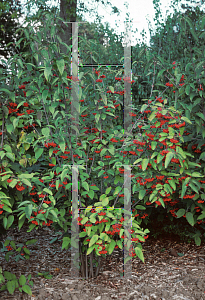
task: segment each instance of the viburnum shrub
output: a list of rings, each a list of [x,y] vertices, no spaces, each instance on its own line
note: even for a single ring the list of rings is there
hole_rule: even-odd
[[[46,219],[42,217],[41,217],[40,213],[45,214],[46,217],[46,212],[41,210],[40,211],[38,210],[38,214],[34,211],[38,209],[36,208],[37,209],[33,208],[35,217],[36,215],[36,220],[31,220],[30,230],[31,230],[38,225],[45,225],[45,222],[46,221],[38,222],[36,221],[39,220],[44,220]],[[108,239],[108,236],[105,232],[103,238],[106,241],[110,242],[110,243],[106,245],[109,246],[109,254],[111,254],[114,248],[118,247],[122,248],[122,242],[120,241],[115,242]],[[109,219],[105,220],[105,218],[103,218],[99,217],[99,224],[103,223],[104,222],[109,222],[108,226],[104,229],[109,229],[110,225],[117,223],[116,222],[116,217],[112,214],[110,212],[106,213],[101,212],[100,214],[99,212],[99,216],[101,216],[105,214],[114,220],[113,223],[110,224]],[[93,250],[95,246],[95,250],[100,254],[104,254],[108,252],[104,250],[102,251],[98,250],[94,244],[94,246],[89,248],[87,254],[88,254]],[[98,205],[101,204],[106,207],[108,203],[108,198],[106,197],[100,197],[102,201],[103,202],[98,202]],[[58,221],[63,228],[67,230],[67,224],[66,224],[62,226],[62,222],[60,221],[65,221],[64,217],[63,219],[63,215],[61,212],[61,219],[59,216]],[[124,229],[119,230],[115,230],[109,233],[112,236],[115,232],[119,232],[121,238],[124,239],[123,230]],[[142,252],[139,252],[140,249],[141,251],[140,244],[138,248],[137,246],[135,252],[137,252],[139,257],[143,260],[143,257]],[[24,221],[26,217],[26,208],[22,207],[23,208],[18,209],[18,211],[22,210],[22,220],[24,216]],[[120,215],[120,219],[119,217],[121,223],[125,220],[122,216],[122,213],[117,210],[115,211],[117,211],[116,215]],[[134,235],[133,241],[137,241],[139,240],[144,241],[140,235],[138,236]],[[16,186],[17,190],[24,191],[25,187],[20,186],[18,182],[15,186]],[[45,147],[52,146],[56,146],[56,143],[55,145],[53,141],[52,143],[50,143],[44,144]],[[45,195],[39,192],[39,197],[45,198]],[[139,230],[135,230],[135,233],[143,234],[143,232]],[[133,221],[133,226],[139,228],[139,226]],[[121,224],[115,226],[113,225],[113,228],[117,227],[119,228],[123,225]],[[19,228],[23,225],[22,221],[19,222]],[[92,234],[89,233],[89,228],[88,230],[88,237],[92,237]],[[45,201],[43,202],[47,204],[47,207],[50,201]],[[11,183],[13,180],[8,179],[7,182]],[[39,179],[39,180],[42,184],[44,181],[43,179]],[[99,242],[103,243],[97,239],[96,242],[98,241],[98,243],[96,243],[96,245],[100,243]],[[101,232],[103,228],[100,224],[100,230]],[[52,153],[56,153],[56,151],[52,149]],[[34,193],[29,193],[32,195],[36,194],[36,192],[32,192]],[[63,170],[63,176],[65,176],[65,172]],[[82,185],[87,187],[87,184],[82,184]],[[34,219],[34,217],[30,216],[30,219]],[[63,144],[59,144],[59,149],[62,145]],[[63,249],[65,246],[65,242],[62,247]],[[17,147],[18,149],[20,145],[18,143]],[[50,166],[54,166],[54,164],[49,164]],[[64,185],[68,183],[63,181]],[[35,204],[36,200],[32,199]],[[52,183],[51,185],[50,183],[50,187],[53,187]],[[47,191],[46,187],[43,191]],[[93,223],[93,215],[91,218]],[[71,184],[69,184],[68,187],[71,187]],[[110,231],[106,230],[107,234]],[[69,246],[67,242],[66,247]],[[48,226],[51,224],[46,223]],[[57,172],[59,171],[57,166]],[[58,186],[58,184],[56,181],[56,185]],[[105,194],[101,196],[106,196],[106,194]],[[24,202],[20,203],[24,205]],[[95,219],[95,225],[97,221]],[[145,229],[145,233],[148,232]],[[44,204],[42,206],[46,207]],[[48,209],[47,211],[47,216],[48,214]],[[86,226],[88,222],[84,225]],[[132,229],[132,233],[134,232]],[[93,209],[92,214],[94,211]],[[23,140],[20,141],[23,142]],[[111,190],[111,188],[108,189]],[[53,200],[52,197],[51,200]],[[94,227],[97,228],[97,227],[98,226]],[[112,151],[113,153],[113,148]],[[65,155],[65,150],[64,153]],[[56,172],[55,170],[54,173]],[[91,194],[93,193],[88,193]]]
[[[12,225],[14,218],[10,218],[13,212],[19,212],[19,230],[23,225],[26,219],[30,222],[29,231],[40,226],[51,226],[57,224],[66,232],[71,225],[69,214],[71,210],[71,170],[62,166],[75,164],[79,165],[80,181],[79,191],[82,207],[93,206],[98,207],[82,211],[78,220],[80,225],[81,253],[86,250],[92,261],[94,251],[97,256],[103,256],[107,253],[111,254],[116,246],[122,248],[122,242],[125,237],[124,232],[121,227],[124,220],[121,208],[124,203],[123,196],[123,168],[119,168],[120,163],[136,165],[133,169],[132,180],[132,194],[136,193],[136,198],[132,199],[132,227],[136,227],[135,231],[131,231],[133,241],[137,244],[134,254],[130,253],[131,257],[136,255],[144,262],[141,243],[147,238],[148,229],[142,230],[139,225],[148,214],[150,205],[155,202],[155,208],[162,205],[168,212],[175,213],[169,208],[178,203],[180,207],[177,213],[178,217],[185,216],[188,222],[193,226],[198,220],[204,220],[203,203],[198,202],[198,208],[195,212],[195,201],[203,196],[203,183],[196,179],[203,176],[198,172],[191,172],[201,165],[191,161],[194,156],[182,149],[185,122],[192,123],[187,117],[181,117],[182,113],[176,110],[173,106],[165,107],[168,101],[162,98],[150,99],[147,104],[143,105],[140,114],[133,127],[133,138],[127,137],[125,142],[122,127],[113,128],[110,117],[115,117],[115,110],[118,106],[119,93],[115,92],[112,86],[107,93],[112,99],[107,99],[101,91],[103,83],[97,79],[96,84],[99,88],[96,92],[95,106],[80,106],[81,125],[88,115],[87,124],[96,124],[96,128],[91,128],[92,133],[79,129],[79,142],[71,136],[69,119],[70,99],[68,82],[71,78],[64,69],[69,61],[53,54],[49,45],[49,53],[51,58],[44,60],[44,67],[39,67],[35,74],[30,63],[26,65],[26,72],[21,58],[14,56],[12,67],[17,63],[20,76],[14,76],[14,84],[8,88],[3,90],[5,99],[2,103],[2,146],[0,154],[2,162],[1,183],[4,195],[10,196],[10,199],[1,199],[2,211],[1,218],[6,229]],[[101,179],[101,189],[100,198],[96,192],[100,190],[97,186],[90,182],[90,178],[96,182],[97,176],[105,179],[103,185],[107,186],[110,181],[109,176],[114,180],[114,185],[119,183],[112,195],[108,196],[112,188],[108,187],[104,193]],[[69,236],[64,236],[62,248],[68,249],[71,242]],[[87,273],[83,266],[83,258],[81,258],[82,272]],[[86,173],[80,166],[86,162]],[[86,77],[81,73],[79,78],[86,81]],[[200,244],[200,239],[198,235],[194,241]],[[15,94],[15,86],[19,86],[19,91]],[[190,195],[193,189],[198,195]],[[136,113],[131,113],[131,117],[136,117]],[[12,211],[12,206],[17,206],[16,210]],[[108,207],[113,208],[113,212],[108,211]],[[37,54],[45,55],[44,50]],[[10,193],[15,186],[17,191]],[[135,140],[134,132],[135,128],[137,137]],[[168,173],[168,168],[174,171]],[[146,211],[142,216],[141,210]],[[101,80],[107,76],[103,74]],[[89,158],[89,151],[93,156]],[[182,198],[188,194],[189,198]],[[95,161],[98,166],[94,168]],[[89,276],[93,274],[91,269]],[[106,210],[101,209],[102,205]],[[92,201],[96,198],[97,202]]]
[[[146,132],[144,136],[144,137],[148,136],[149,138],[147,142],[150,144],[149,140],[153,140],[154,135],[149,134]],[[144,172],[145,170],[146,162],[148,166],[148,164],[146,160],[143,160],[143,164],[139,166]],[[164,160],[166,162],[162,155],[162,159],[158,161],[154,161],[154,169],[156,169],[157,163],[158,163]],[[54,142],[45,144],[43,145],[47,148],[49,146],[55,146]],[[161,121],[162,114],[157,113],[156,115],[160,121]],[[177,127],[179,128],[184,126],[185,124],[185,122],[183,122],[183,123],[176,126]],[[165,177],[163,176],[157,176],[155,177],[159,180],[161,180]],[[160,204],[162,199],[159,199],[159,201],[155,199],[154,198],[155,202],[159,205]],[[138,143],[141,147],[142,146],[146,143],[138,141],[137,145]],[[150,182],[151,182],[155,179],[154,178],[150,179],[151,180],[145,178],[145,181]],[[175,143],[179,142],[178,141],[173,139],[170,139],[170,142]],[[151,141],[151,146],[148,148],[152,149],[154,144],[155,147],[156,145],[156,143],[153,144]],[[139,191],[139,199],[142,198],[142,193],[143,192]],[[35,220],[36,221],[31,221],[34,225],[40,224]],[[162,151],[161,155],[167,154],[166,151]],[[88,253],[95,248],[90,247],[89,249],[91,249],[86,253]],[[102,250],[103,251],[99,251],[99,254],[107,253]],[[91,213],[96,213],[96,211],[95,210],[91,210]],[[162,111],[161,107],[158,107],[158,111]],[[142,152],[143,149],[137,149],[137,151]],[[169,159],[176,163],[177,161],[173,159]],[[99,215],[103,215],[107,213],[98,213]],[[163,132],[167,133],[170,131],[164,130],[163,131]],[[20,188],[18,185],[17,187],[18,189],[23,190],[23,188]],[[66,242],[66,238],[65,237],[65,242],[63,246],[65,246],[66,243],[68,245]],[[40,194],[40,197],[44,197],[45,195]],[[140,159],[139,158],[137,162],[138,162],[142,160],[142,158]],[[120,246],[122,246],[121,241],[119,241]],[[89,225],[89,223],[87,220],[86,225]],[[167,198],[164,202],[169,201]],[[149,113],[149,111],[145,111],[145,113]],[[142,127],[142,125],[138,125],[138,127]],[[79,218],[79,221],[83,220],[81,219],[83,218]],[[45,221],[41,223],[44,225],[45,223]],[[152,190],[154,187],[155,186],[151,186]],[[89,239],[86,239],[86,242],[88,242]],[[101,220],[105,222],[105,219],[103,219]],[[164,118],[167,119],[171,119],[171,117],[169,118]],[[56,153],[55,149],[53,152],[54,153]],[[157,160],[159,156],[160,158],[159,153],[157,158]],[[176,148],[172,146],[171,146],[171,148]],[[141,180],[137,180],[138,183]],[[161,188],[160,192],[163,192]],[[37,215],[37,213],[34,213],[34,215]],[[161,99],[157,99],[161,101],[162,103]],[[149,203],[145,203],[148,205],[149,205]],[[70,240],[68,239],[67,239],[67,242]],[[88,244],[88,243],[85,243],[85,245]],[[41,182],[44,180],[40,180]],[[140,186],[142,185],[140,182]],[[118,196],[122,196],[124,195],[120,195]],[[35,202],[34,198],[33,201]],[[79,224],[83,225],[82,223]],[[31,224],[30,229],[31,227],[32,226],[33,227]],[[153,126],[150,127],[153,128]],[[57,147],[60,148],[60,147],[61,146]],[[51,163],[50,166],[52,166]],[[108,189],[111,190],[111,188]],[[149,106],[150,102],[148,105]],[[174,126],[170,127],[171,128]],[[167,158],[168,156],[165,157]],[[145,166],[144,164],[145,161]],[[164,165],[163,163],[162,166]],[[123,218],[121,221],[122,222]],[[120,227],[123,225],[119,226]],[[47,225],[49,225],[48,223]],[[85,233],[84,235],[86,235]],[[81,236],[83,236],[82,234]],[[155,123],[156,125],[156,122]],[[156,156],[156,153],[155,154]],[[150,165],[151,167],[151,164]],[[147,170],[147,167],[146,168]],[[166,186],[165,187],[166,189]],[[95,222],[96,224],[96,221]]]
[[[43,191],[49,193],[49,191],[51,196],[49,201],[44,201],[45,196],[42,192],[38,192],[39,198],[44,198],[40,205],[45,209],[39,210],[37,205],[32,205],[32,202],[28,200],[21,202],[17,211],[21,211],[19,219],[19,228],[21,228],[26,218],[30,220],[35,218],[31,214],[33,213],[37,220],[31,220],[32,225],[30,227],[30,232],[35,226],[40,224],[41,226],[45,224],[49,226],[46,222],[48,218],[52,219],[56,222],[60,223],[63,228],[67,230],[67,223],[62,225],[62,221],[68,221],[63,218],[65,211],[61,210],[60,213],[60,217],[58,218],[59,213],[57,208],[53,209],[53,207],[48,205],[51,201],[54,207],[55,205],[55,200],[53,196],[52,198],[52,193],[46,188],[44,188]],[[39,138],[34,141],[35,134],[28,135],[23,131],[21,131],[21,135],[19,140],[19,144],[16,140],[16,144],[12,143],[12,148],[7,148],[8,144],[1,148],[7,152],[1,151],[1,158],[9,157],[14,163],[15,159],[20,162],[18,167],[26,167],[28,157],[30,165],[35,164],[42,153],[44,149],[38,147],[37,144],[39,142]],[[9,187],[16,187],[17,192],[21,192],[20,200],[22,200],[22,194],[26,197],[28,192],[25,191],[25,187],[21,183],[25,184],[31,188],[33,188],[28,191],[30,192],[36,187],[32,187],[31,182],[33,181],[40,189],[44,182],[44,177],[38,181],[33,177],[34,173],[28,174],[30,173],[22,173],[21,170],[17,170],[18,178],[15,173],[10,170],[10,166],[5,159],[2,164],[3,166],[1,175],[3,179],[1,183],[4,188],[6,186],[5,182],[9,183]],[[11,122],[6,123],[6,127],[8,135],[11,134],[10,128],[14,132],[18,127],[18,120],[22,126],[19,126],[22,130],[22,127],[26,130],[26,125],[24,125],[23,118],[24,113],[17,113],[17,117],[15,122],[13,117],[9,118]],[[10,107],[14,107],[16,103],[9,102],[10,106],[7,110],[5,110],[7,101],[5,101],[3,109],[3,113],[2,120],[7,119],[8,115],[18,111],[20,106],[28,107],[28,102],[19,103],[17,109],[10,109]],[[6,216],[2,215],[5,228],[9,228],[13,222],[13,218],[8,222],[9,218],[6,217],[12,212],[11,208],[13,203],[11,204],[7,201],[4,200],[4,204],[3,208],[6,212]],[[110,242],[109,247],[109,253],[111,254],[113,250],[116,243],[109,238],[107,234],[103,234],[102,240]],[[59,134],[51,136],[54,137],[54,141],[58,140],[59,147],[64,154],[66,148],[64,139],[63,141],[59,139]],[[48,127],[46,128],[42,127],[42,132],[44,136],[42,140],[41,136],[40,139],[44,142],[48,141],[49,136]],[[139,234],[139,238],[134,236],[135,241],[137,240],[146,241],[140,235],[145,235],[148,230],[143,231],[139,230],[131,231]],[[49,125],[52,123],[52,118],[51,120],[49,115],[48,117],[46,103],[44,104],[45,99],[43,95],[43,105],[44,111],[46,115],[47,121]],[[30,147],[34,147],[35,155],[35,159],[30,155],[26,157],[25,153]],[[142,248],[140,243],[136,248],[137,255],[143,260],[143,255],[141,250]],[[29,115],[34,112],[34,108],[40,111],[40,107],[34,103],[32,109],[27,109],[27,114]],[[105,214],[109,216],[106,221],[109,221],[110,216],[113,220],[113,224],[117,223],[116,222],[116,217],[109,212]],[[60,66],[60,74],[62,70],[62,65],[64,71],[64,60],[60,60],[60,65],[58,60],[57,63],[58,69]],[[108,197],[102,197],[102,203],[105,208],[108,204]],[[57,171],[59,175],[59,169],[57,167],[55,172],[48,174],[51,175],[45,179],[53,177]],[[46,153],[44,159],[48,157],[49,159],[54,150],[51,148],[52,152]],[[94,242],[98,242],[95,247],[96,252],[100,253],[97,248],[100,241],[98,236],[98,239]],[[132,227],[140,228],[137,224],[133,219]],[[120,231],[120,236],[123,240],[124,236],[122,234],[124,230],[122,228]],[[61,178],[65,178],[67,174],[63,171]],[[64,170],[60,163],[60,173]],[[71,184],[67,184],[67,189],[71,188]],[[58,188],[58,181],[53,180],[56,184]],[[2,134],[2,138],[5,138],[7,135]],[[121,215],[120,222],[124,220]],[[103,227],[100,225],[100,229],[102,232]],[[30,82],[24,82],[25,85]],[[101,254],[106,253],[104,250]],[[14,96],[18,96],[17,92]],[[32,124],[34,128],[36,124]],[[71,138],[71,145],[73,141]],[[50,184],[49,188],[53,186]],[[92,237],[90,234],[87,236]],[[53,157],[51,161],[53,163]],[[33,98],[32,96],[31,105]],[[23,87],[21,85],[20,89]],[[48,165],[53,166],[53,164]],[[101,196],[106,196],[105,194]],[[6,176],[4,173],[5,170]],[[35,203],[35,200],[32,201]],[[101,217],[100,215],[99,221]],[[51,223],[53,222],[51,219]],[[26,94],[23,95],[27,96]],[[45,90],[44,89],[43,94]],[[21,117],[20,119],[18,117]],[[38,124],[39,123],[37,119]],[[118,244],[121,245],[121,243]]]

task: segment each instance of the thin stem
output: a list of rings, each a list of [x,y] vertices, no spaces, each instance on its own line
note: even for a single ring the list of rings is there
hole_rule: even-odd
[[[93,277],[93,260],[92,262],[93,258],[93,252],[91,252],[90,257],[90,277]]]
[[[1,141],[1,145],[0,149],[3,149],[3,145],[4,135],[4,112],[2,109],[2,116],[3,114],[2,123],[2,134]]]
[[[155,76],[156,75],[155,71],[156,61],[154,61],[154,69],[153,80],[151,92],[150,97],[151,98],[154,86]],[[160,39],[160,41],[161,41],[161,40]]]
[[[98,265],[96,270],[95,277],[99,276],[98,275],[101,264],[101,256],[99,256],[98,261]]]
[[[86,272],[86,280],[88,277],[88,265],[87,256],[85,252],[85,258]],[[87,251],[87,246],[86,249]]]

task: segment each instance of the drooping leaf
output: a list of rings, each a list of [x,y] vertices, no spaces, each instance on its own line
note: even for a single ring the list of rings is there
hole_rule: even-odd
[[[98,235],[93,235],[89,243],[89,247],[90,247],[97,242],[97,241],[99,237]]]
[[[61,60],[57,60],[56,63],[59,71],[62,77],[63,71],[64,73],[64,68],[65,64],[64,59],[59,59]]]
[[[142,171],[145,171],[149,162],[149,159],[146,158],[142,160]]]
[[[178,218],[181,218],[185,213],[185,209],[179,209],[176,214]]]
[[[168,152],[166,155],[165,164],[165,168],[167,168],[170,162],[174,155],[172,152]]]
[[[194,222],[193,215],[191,212],[187,212],[186,214],[186,218],[190,225],[193,226],[194,226]]]

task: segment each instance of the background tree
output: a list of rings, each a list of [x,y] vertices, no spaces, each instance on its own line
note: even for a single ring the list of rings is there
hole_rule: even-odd
[[[91,1],[89,1],[89,10],[84,4],[88,2],[83,2],[75,0],[60,0],[60,5],[55,6],[55,8],[57,8],[59,12],[59,17],[63,19],[66,22],[72,22],[81,21],[82,19],[83,14],[89,12],[90,16],[94,15],[99,21],[100,17],[96,12],[96,8],[90,8]],[[72,45],[72,39],[71,41],[72,31],[72,24],[70,23],[65,23],[61,20],[56,20],[57,22],[57,32],[56,36],[59,36],[63,43],[64,42],[68,46]],[[35,2],[35,6],[38,8],[45,7],[43,8],[48,7],[46,4],[47,1],[37,0]],[[25,5],[28,11],[27,15],[29,15],[30,11],[31,11],[31,7],[34,7],[34,4],[32,0],[28,1]],[[112,4],[107,0],[106,3],[102,0],[95,0],[94,4],[101,3],[107,6],[107,5],[112,6]],[[68,50],[67,49],[64,45],[60,45],[60,48],[62,53],[66,54]],[[118,16],[120,11],[119,11],[116,6],[112,7],[112,13],[118,13]],[[29,20],[36,19],[36,14],[33,14],[31,19],[30,15],[28,18]]]
[[[203,10],[202,12],[199,7],[186,7],[182,5],[182,8],[186,8],[186,11],[184,13],[180,13],[176,12],[172,17],[170,15],[168,16],[165,24],[161,26],[157,34],[152,36],[150,40],[150,45],[157,55],[164,55],[162,56],[172,62],[177,59],[181,60],[181,59],[185,60],[187,51],[190,51],[189,48],[197,47],[203,43],[203,37],[200,37],[197,42],[192,33],[188,29],[189,25],[185,23],[186,29],[186,36],[182,36],[182,32],[183,30],[182,25],[180,21],[180,16],[188,16],[191,20],[194,26],[193,30],[197,32],[201,31],[203,33],[201,30],[201,21],[199,25],[199,21],[204,14]],[[169,43],[170,47],[164,47]],[[158,49],[158,52],[155,50]]]
[[[81,23],[79,25],[79,43],[80,59],[83,64],[113,64],[111,65],[123,64],[120,60],[124,55],[124,49],[122,45],[123,35],[119,36],[113,33],[113,29],[111,29],[107,23],[106,26],[101,24],[99,16],[97,14],[97,21],[93,22]],[[57,16],[60,16],[60,12],[58,7],[48,7],[45,1],[38,0],[34,3],[38,8],[53,14],[54,16],[54,23],[57,23]],[[46,27],[46,17],[42,17],[41,19],[37,18],[37,13],[29,15],[31,11],[31,7],[29,7],[29,1],[27,4],[29,13],[27,13],[25,21],[34,23],[38,21],[38,26]],[[21,53],[22,59],[26,62],[30,62],[35,65],[37,64],[36,61],[32,55],[31,49],[26,45],[23,52],[22,48]],[[78,21],[85,21],[85,18],[83,18],[81,10],[83,6],[83,12],[86,12],[86,9],[81,2],[78,8],[77,6],[77,13]],[[46,38],[42,38],[41,46],[49,41],[52,42],[58,42],[57,38],[58,34],[52,39],[48,36]],[[66,10],[61,7],[65,2],[72,5],[71,1],[64,1],[60,7],[61,10]],[[118,11],[116,7],[113,8],[113,13],[117,13]],[[25,39],[25,35],[22,43],[24,46]],[[33,26],[37,32],[37,25]],[[82,38],[86,39],[86,42],[83,43]],[[108,42],[105,46],[105,38]],[[123,106],[122,108],[121,115],[123,115]],[[23,54],[26,52],[30,53],[27,55]],[[60,24],[56,24],[57,29]],[[112,69],[116,69],[116,67],[112,67]],[[31,0],[30,3],[34,4]],[[94,60],[97,59],[97,62]]]
[[[113,64],[111,65],[124,64],[120,60],[124,55],[124,49],[122,45],[123,35],[119,36],[113,33],[113,31],[108,25],[104,26],[101,24],[99,16],[97,14],[97,21],[93,22],[79,23],[79,45],[81,61],[84,64]],[[48,12],[52,12],[54,16],[53,19],[57,29],[59,24],[56,24],[57,18],[60,14],[58,7],[47,8],[46,3],[39,0],[34,4],[37,4],[38,8]],[[30,16],[27,13],[26,20],[34,23],[36,21],[41,24],[39,26],[46,28],[46,17],[42,17],[40,20],[37,13]],[[49,41],[52,42],[58,42],[57,35],[58,37],[58,30],[56,35],[51,39],[49,35],[45,38],[43,38],[41,46]],[[85,21],[85,20],[80,13],[80,9],[78,9],[79,14],[78,17],[78,21]],[[34,65],[35,59],[31,56],[32,51],[30,51],[30,55],[27,56],[27,60],[29,60],[29,56]],[[114,7],[112,12],[117,13],[118,11],[116,7]],[[105,39],[109,40],[109,44],[105,45]],[[86,42],[82,42],[81,38],[86,39]],[[33,26],[35,27],[37,32],[37,27]],[[30,8],[28,10],[30,13]],[[97,62],[95,61],[97,58]]]
[[[199,20],[205,13],[197,6],[192,7],[190,6],[186,7],[182,5],[182,7],[186,11],[178,11],[176,8],[177,0],[172,3],[174,10],[173,15],[169,14],[166,18],[166,22],[160,22],[159,20],[161,15],[159,5],[159,0],[154,1],[156,14],[155,12],[156,27],[155,34],[150,28],[150,48],[145,43],[132,47],[133,59],[139,61],[133,68],[133,73],[141,75],[133,86],[133,98],[137,100],[137,104],[142,105],[143,103],[142,99],[146,99],[150,97],[152,88],[154,67],[153,66],[153,57],[160,56],[167,63],[171,64],[175,61],[180,60],[184,66],[190,61],[191,53],[196,59],[201,54],[197,52],[200,45],[204,44],[204,31],[201,27],[203,20]],[[189,26],[185,21],[180,19],[184,16],[188,16],[193,24],[192,32]],[[163,69],[162,64],[157,64],[155,67],[155,74],[159,74],[159,71]],[[161,82],[165,87],[165,83],[170,80],[166,77],[161,75]],[[185,36],[183,32],[184,25],[186,25]],[[157,86],[153,90],[159,89],[161,87]],[[197,34],[198,40],[193,36]],[[166,97],[166,92],[163,96]]]
[[[57,21],[56,17],[57,15],[61,17],[66,21],[77,21],[76,16],[78,16],[78,20],[82,20],[83,13],[89,12],[89,14],[94,14],[96,17],[96,8],[89,8],[85,7],[84,3],[76,0],[64,0],[60,1],[60,5],[51,7],[46,3],[49,1],[37,0],[35,2],[32,0],[24,4],[24,8],[28,9],[25,15],[25,22],[31,22],[33,23],[36,19],[37,13],[33,13],[31,10],[35,8],[54,13],[55,17],[54,18],[54,22]],[[72,23],[67,23],[63,25],[62,21],[57,22],[57,26],[56,42],[59,42],[57,36],[59,36],[68,46],[72,44],[71,38],[72,28]],[[31,51],[30,47],[24,45],[25,40],[23,35],[22,36],[20,31],[16,37],[16,41],[18,41],[18,35],[24,38],[20,43],[19,48],[15,48],[14,44],[13,42],[11,47],[13,56],[16,53],[22,53],[22,57],[27,61],[25,62],[31,62],[35,65],[36,64],[35,59],[33,60],[28,56],[25,58],[23,54],[24,52]],[[10,26],[14,33],[17,28],[19,24],[16,19],[16,27],[12,23]],[[1,3],[1,8],[5,7],[8,10],[10,7],[7,0],[2,2],[7,4],[5,5]],[[99,2],[105,5],[111,5],[110,1],[105,2],[101,0],[97,0],[94,2],[98,3]],[[62,53],[67,53],[67,48],[60,44],[60,48]],[[42,26],[46,23],[46,19],[42,17],[42,20],[38,20]],[[116,7],[112,7],[114,13],[119,13],[119,11]],[[101,35],[100,41],[103,45],[103,40]],[[97,20],[101,20],[98,14],[97,15]],[[6,17],[7,26],[8,24],[8,17]],[[19,0],[16,0],[20,8]],[[62,30],[66,28],[66,30],[63,34]],[[9,41],[15,42],[15,40],[9,39]],[[13,6],[13,0],[10,0],[10,1]],[[23,15],[22,14],[17,17],[19,21],[19,17]],[[87,23],[85,23],[80,25],[82,29],[82,25]],[[8,59],[8,55],[4,58]],[[88,35],[89,38],[89,32]]]
[[[1,23],[0,30],[0,58],[7,61],[9,57],[15,54],[15,43],[18,38],[18,34],[17,36],[15,36],[15,32],[18,28],[20,25],[18,20],[22,15],[21,9],[21,5],[19,0],[14,1],[12,0],[8,1],[4,0],[0,3],[0,25]],[[7,67],[7,66],[0,61],[0,68],[4,74]],[[20,51],[22,51],[22,45],[21,43],[21,47]],[[10,43],[12,43],[8,46],[6,46]]]

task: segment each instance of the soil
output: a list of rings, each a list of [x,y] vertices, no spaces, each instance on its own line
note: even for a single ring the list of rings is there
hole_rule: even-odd
[[[57,241],[51,245],[50,241],[59,234],[48,227],[41,227],[28,233],[28,226],[24,225],[19,232],[18,228],[9,229],[7,233],[7,238],[9,236],[18,243],[23,243],[28,240],[36,238],[39,241],[35,244],[27,246],[30,251],[30,259],[27,260],[23,258],[17,262],[11,257],[8,263],[5,259],[5,252],[0,251],[0,265],[4,271],[8,271],[15,274],[18,279],[22,273],[27,277],[31,273],[33,282],[32,296],[29,295],[16,289],[13,295],[9,294],[8,290],[0,291],[0,300],[16,299],[63,300],[93,299],[98,300],[120,299],[133,300],[149,299],[166,300],[172,299],[199,300],[205,299],[205,242],[203,241],[200,246],[196,246],[194,242],[189,243],[181,242],[179,238],[173,236],[167,233],[155,239],[151,234],[143,245],[145,264],[138,258],[132,258],[132,264],[131,277],[127,279],[120,277],[123,267],[123,252],[119,249],[115,249],[113,253],[102,259],[102,267],[97,277],[84,280],[81,278],[74,278],[70,272],[70,250],[61,249],[62,245],[62,241]],[[47,272],[53,277],[50,280],[36,274]],[[176,256],[172,255],[174,249]],[[5,235],[3,241],[7,240]]]

